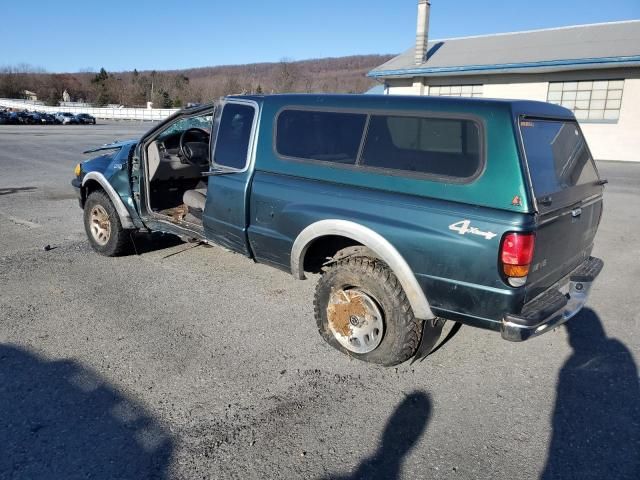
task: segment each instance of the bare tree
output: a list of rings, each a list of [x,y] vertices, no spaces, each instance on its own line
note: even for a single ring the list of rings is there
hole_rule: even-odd
[[[155,106],[180,106],[190,102],[203,102],[215,100],[223,95],[257,91],[259,86],[262,92],[363,92],[375,83],[365,76],[367,72],[390,59],[390,55],[369,55],[337,58],[315,59],[295,62],[286,58],[276,63],[264,63],[200,68],[159,72],[155,71],[105,72],[88,71],[69,74],[48,74],[41,68],[25,64],[0,67],[0,97],[23,97],[25,89],[33,91],[48,102],[57,103],[66,88],[74,99],[83,99],[89,102],[119,102],[126,105],[144,105],[147,100],[154,101]]]
[[[295,87],[299,79],[299,71],[297,65],[296,65],[288,59],[284,58],[279,63],[276,70],[275,87],[276,91],[280,93],[287,93],[295,91]]]

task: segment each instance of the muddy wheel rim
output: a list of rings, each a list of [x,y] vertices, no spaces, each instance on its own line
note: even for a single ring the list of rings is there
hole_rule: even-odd
[[[110,239],[111,231],[111,224],[109,215],[103,206],[99,205],[95,205],[91,210],[90,215],[90,229],[92,236],[96,243],[102,246],[106,245]]]
[[[343,347],[352,352],[362,354],[375,350],[381,343],[384,333],[384,321],[382,313],[373,297],[357,289],[339,289],[331,292],[327,309],[327,317],[330,330],[336,339]]]

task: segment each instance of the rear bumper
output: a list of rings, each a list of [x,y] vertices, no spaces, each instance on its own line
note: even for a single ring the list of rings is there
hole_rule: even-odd
[[[586,303],[593,281],[597,278],[604,265],[603,261],[594,257],[590,257],[571,273],[565,283],[557,287],[553,287],[526,304],[520,314],[506,314],[502,320],[501,333],[503,339],[516,342],[523,341],[546,332],[564,323],[578,313]]]

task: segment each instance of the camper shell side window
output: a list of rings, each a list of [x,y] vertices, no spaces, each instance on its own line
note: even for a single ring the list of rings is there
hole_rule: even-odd
[[[380,112],[325,110],[285,107],[277,114],[274,136],[274,150],[279,157],[286,160],[323,163],[329,166],[345,167],[365,172],[369,170],[376,173],[422,178],[451,183],[468,183],[478,177],[484,166],[484,127],[481,120],[464,115],[452,115],[440,113],[409,114]]]

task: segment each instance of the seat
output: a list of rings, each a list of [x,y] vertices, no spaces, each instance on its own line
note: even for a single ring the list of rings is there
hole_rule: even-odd
[[[204,211],[206,199],[207,189],[206,187],[204,188],[198,188],[191,190],[187,190],[183,195],[183,202],[189,207],[195,210]]]

